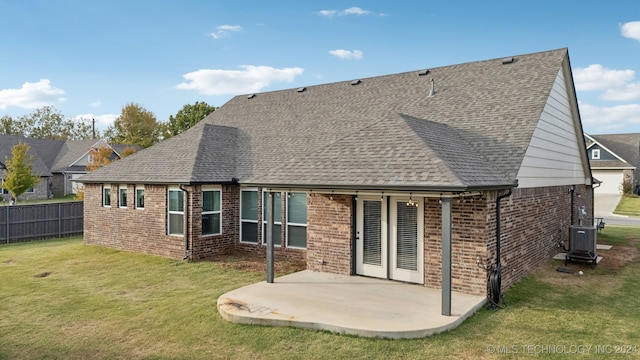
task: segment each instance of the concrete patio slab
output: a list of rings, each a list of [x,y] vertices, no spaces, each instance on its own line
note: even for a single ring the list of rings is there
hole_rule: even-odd
[[[453,292],[452,297],[451,316],[441,316],[441,291],[413,284],[356,276],[346,276],[306,270],[277,278],[274,283],[261,282],[237,289],[220,296],[217,303],[219,313],[226,320],[237,323],[295,327],[321,330],[367,337],[398,338],[419,338],[454,329],[486,303],[486,297]]]

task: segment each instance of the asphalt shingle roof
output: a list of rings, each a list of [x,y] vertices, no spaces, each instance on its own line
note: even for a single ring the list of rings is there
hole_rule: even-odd
[[[513,63],[503,64],[502,58],[434,68],[425,76],[419,76],[417,71],[368,78],[355,85],[348,81],[306,87],[302,92],[292,89],[236,96],[188,131],[82,177],[85,182],[143,182],[166,183],[201,182],[229,182],[233,176],[245,184],[369,187],[453,188],[464,189],[513,185],[525,153],[559,71],[568,60],[568,52],[565,48],[517,56]],[[435,85],[435,96],[429,97],[432,78]]]
[[[55,156],[50,156],[50,150],[60,147],[56,140],[46,141],[48,140],[35,141],[33,142],[20,135],[12,135],[0,134],[0,161],[4,164],[6,159],[11,159],[12,155],[11,151],[14,146],[21,142],[23,143],[27,143],[30,147],[28,155],[33,157],[32,169],[33,173],[42,177],[52,176],[49,166],[46,162],[52,162],[54,157]]]
[[[616,134],[590,135],[598,142],[606,147],[625,160],[629,164],[604,164],[596,161],[592,161],[592,165],[613,167],[611,166],[627,166],[640,167],[640,133],[628,133],[624,134]]]

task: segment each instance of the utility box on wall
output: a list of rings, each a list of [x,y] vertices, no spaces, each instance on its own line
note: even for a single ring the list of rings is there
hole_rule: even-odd
[[[569,250],[566,256],[566,261],[579,260],[592,262],[594,266],[597,262],[597,226],[572,225],[570,226],[569,241]]]

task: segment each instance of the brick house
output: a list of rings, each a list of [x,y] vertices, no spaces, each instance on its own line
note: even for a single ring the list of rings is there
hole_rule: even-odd
[[[280,258],[303,258],[310,270],[341,274],[371,276],[474,294],[487,293],[487,267],[496,267],[499,250],[503,289],[556,254],[558,242],[568,239],[568,226],[576,220],[577,209],[583,205],[593,213],[592,182],[567,48],[522,55],[286,90],[236,96],[188,131],[80,178],[85,185],[85,243],[180,259],[201,259],[237,251],[255,252]],[[274,254],[266,246],[268,219],[273,223]]]

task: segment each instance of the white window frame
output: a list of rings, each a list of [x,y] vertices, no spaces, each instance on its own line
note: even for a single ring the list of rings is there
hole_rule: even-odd
[[[287,192],[286,195],[287,200],[286,203],[286,216],[287,220],[286,231],[286,243],[288,248],[303,249],[307,249],[308,245],[304,247],[295,246],[289,245],[289,237],[290,233],[289,228],[290,226],[303,227],[308,228],[308,223],[295,223],[289,221],[290,217],[289,214],[290,196],[295,196],[295,194],[305,194],[307,201],[308,199],[308,194],[304,192]],[[308,210],[308,204],[307,206],[307,212]]]
[[[136,185],[134,188],[135,192],[134,190],[135,197],[134,195],[134,203],[136,209],[142,210],[144,209],[144,205],[145,189],[144,185]],[[140,205],[138,201],[138,191],[142,190],[142,206],[138,206]]]
[[[112,189],[110,185],[103,185],[102,194],[102,206],[105,207],[110,208],[112,203],[112,199],[111,192]],[[106,201],[106,190],[110,191],[109,192],[109,204],[106,204],[105,199]]]
[[[595,160],[600,160],[601,156],[600,149],[592,149],[592,159]]]
[[[239,215],[240,221],[239,238],[239,242],[245,244],[253,244],[258,245],[259,243],[258,234],[256,234],[256,242],[252,242],[242,241],[243,237],[242,231],[244,222],[251,223],[256,223],[256,229],[257,231],[260,224],[260,215],[259,211],[260,209],[260,205],[258,202],[258,210],[257,219],[253,220],[254,219],[243,219],[242,216],[243,211],[242,210],[242,192],[256,192],[257,196],[259,193],[258,188],[240,188],[240,207]]]
[[[172,236],[177,236],[181,237],[184,236],[184,228],[185,226],[184,221],[185,215],[184,206],[188,206],[185,202],[185,196],[184,191],[177,187],[169,187],[167,190],[167,235]],[[183,207],[182,211],[175,211],[170,210],[170,192],[178,192],[181,194],[183,201]],[[182,233],[171,233],[171,223],[170,219],[171,215],[182,215]]]
[[[219,186],[206,186],[208,187],[203,187],[202,192],[202,198],[203,202],[202,204],[204,207],[204,192],[220,192],[219,201],[219,210],[215,211],[205,211],[203,206],[202,212],[202,216],[207,215],[212,215],[219,214],[219,232],[215,233],[206,234],[202,230],[202,236],[209,236],[220,235],[223,233],[222,224],[222,202],[223,204],[222,197],[222,188]]]
[[[262,245],[266,245],[267,240],[266,237],[266,233],[264,230],[266,226],[267,222],[267,216],[263,209],[262,218],[262,230],[263,228],[262,235]],[[263,190],[262,197],[263,204],[262,208],[264,209],[266,205],[268,192]],[[282,211],[281,213],[281,217],[279,221],[274,220],[274,225],[280,225],[282,231]],[[281,237],[280,244],[274,244],[274,246],[278,247],[282,246],[282,239]],[[282,193],[278,192],[276,192],[281,194],[281,204],[280,204],[282,207]]]
[[[127,197],[128,192],[128,188],[126,185],[123,187],[120,186],[118,189],[118,207],[121,208],[127,208],[128,204],[128,195]],[[123,193],[125,197],[125,203],[123,206],[122,202],[123,204]]]

